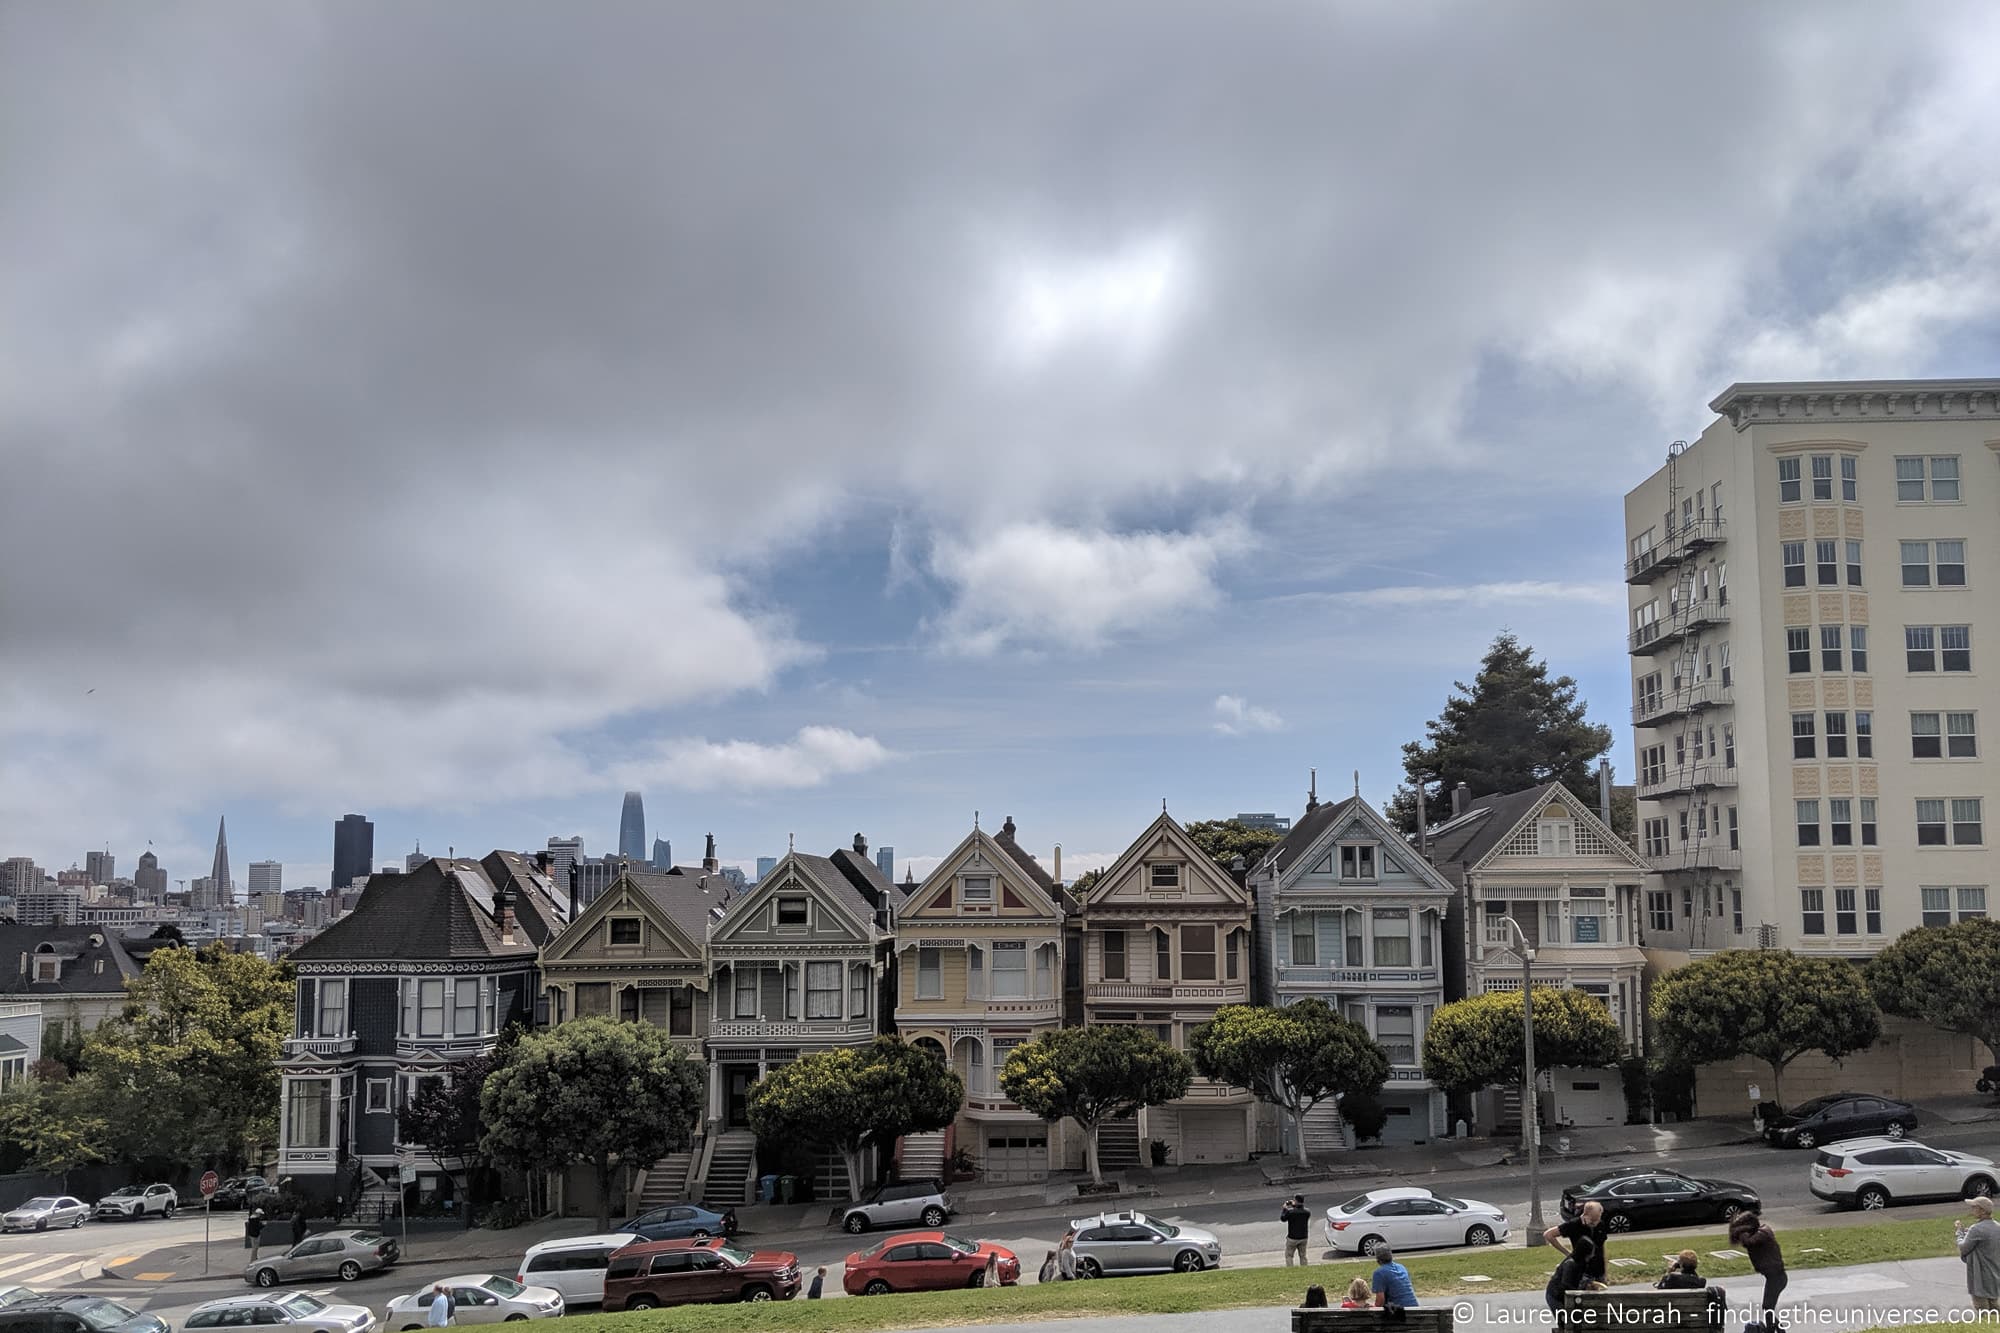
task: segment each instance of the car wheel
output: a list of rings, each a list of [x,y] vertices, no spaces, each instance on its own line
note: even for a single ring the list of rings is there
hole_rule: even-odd
[[[1173,1266],[1175,1271],[1185,1273],[1202,1271],[1204,1265],[1201,1255],[1195,1250],[1183,1250],[1176,1255]]]
[[[656,1297],[645,1294],[638,1294],[628,1299],[625,1306],[626,1310],[649,1310],[659,1308],[659,1302]]]
[[[709,1238],[711,1234],[708,1230],[697,1228],[691,1232],[691,1238],[696,1239],[704,1239]]]
[[[892,1289],[886,1281],[878,1278],[868,1281],[863,1290],[863,1295],[879,1295],[888,1294]]]
[[[270,1288],[276,1286],[278,1282],[278,1274],[274,1269],[266,1267],[258,1269],[254,1276],[255,1285],[262,1288]]]
[[[519,1313],[513,1313],[506,1316],[504,1322],[525,1322],[528,1318],[527,1314]]]
[[[867,1230],[867,1218],[858,1212],[849,1214],[844,1220],[843,1225],[845,1231],[851,1234],[860,1234]]]
[[[349,1260],[342,1263],[337,1271],[339,1279],[344,1282],[353,1282],[359,1279],[362,1274],[362,1269],[358,1262],[353,1260]]]
[[[1364,1254],[1372,1257],[1376,1249],[1384,1244],[1383,1238],[1375,1235],[1369,1235],[1361,1239],[1356,1248],[1357,1254]]]
[[[34,1230],[38,1232],[46,1232],[48,1224],[46,1218],[37,1219]]]
[[[1885,1131],[1888,1136],[1895,1139],[1900,1139],[1904,1137],[1907,1131],[1905,1124],[1899,1120],[1888,1122]]]
[[[176,1208],[174,1204],[168,1204],[163,1211],[163,1220],[171,1220],[175,1216]]]
[[[1866,1186],[1856,1194],[1856,1207],[1865,1210],[1878,1210],[1887,1206],[1890,1201],[1890,1197],[1887,1191],[1879,1186]]]
[[[1802,1131],[1794,1135],[1793,1146],[1803,1149],[1811,1149],[1815,1147],[1817,1142],[1816,1134],[1811,1131]]]
[[[1495,1236],[1491,1228],[1482,1224],[1471,1227],[1466,1234],[1465,1239],[1466,1244],[1470,1246],[1491,1246],[1495,1241]]]
[[[932,1206],[924,1210],[921,1217],[923,1224],[929,1228],[941,1228],[948,1219],[945,1210],[940,1207]]]
[[[1101,1279],[1104,1275],[1101,1263],[1093,1257],[1085,1257],[1079,1265],[1079,1271],[1085,1276],[1092,1279]]]
[[[1606,1216],[1606,1226],[1610,1232],[1623,1232],[1631,1230],[1633,1226],[1632,1219],[1627,1215],[1620,1213],[1614,1213]]]
[[[767,1302],[774,1299],[774,1291],[768,1286],[758,1284],[746,1288],[743,1293],[743,1300],[750,1302]]]
[[[1968,1198],[1982,1197],[1991,1198],[1996,1192],[1996,1182],[1991,1178],[1983,1175],[1969,1178],[1964,1185],[1963,1197]]]
[[[1740,1205],[1732,1202],[1726,1202],[1721,1205],[1718,1214],[1719,1220],[1726,1223],[1732,1220],[1742,1209]]]
[[[86,1219],[80,1215],[71,1220],[69,1224],[69,1229],[78,1229]]]

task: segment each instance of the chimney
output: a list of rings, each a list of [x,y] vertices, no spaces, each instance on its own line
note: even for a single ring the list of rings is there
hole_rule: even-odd
[[[1052,870],[1052,877],[1057,884],[1062,884],[1062,850],[1060,844],[1056,844],[1053,849]]]
[[[1452,795],[1452,812],[1454,818],[1464,815],[1469,808],[1471,799],[1468,784],[1462,781],[1455,786]]]
[[[1316,767],[1310,769],[1308,800],[1305,809],[1308,814],[1314,812],[1319,806],[1316,793]]]
[[[1612,827],[1612,775],[1609,761],[1601,758],[1598,771],[1599,787],[1599,802],[1601,819],[1607,828]]]
[[[515,920],[512,889],[504,884],[495,888],[493,898],[495,919],[499,929],[502,943],[508,945],[516,944]]]
[[[704,856],[702,862],[702,868],[705,873],[717,873],[719,869],[719,861],[716,854],[715,836],[710,832],[706,837]]]
[[[867,840],[863,834],[857,832],[854,837],[853,844],[853,850],[857,856],[866,858],[868,849]]]
[[[997,840],[1007,844],[1015,842],[1016,827],[1011,815],[1007,815],[1004,819],[1002,828]]]
[[[577,919],[579,908],[579,865],[574,861],[570,861],[568,868],[568,886],[569,920],[573,922]]]

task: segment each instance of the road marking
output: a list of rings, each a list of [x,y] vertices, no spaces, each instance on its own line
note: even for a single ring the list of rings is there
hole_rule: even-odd
[[[45,1271],[25,1273],[17,1275],[33,1282],[52,1282],[79,1273],[85,1266],[86,1261],[76,1260],[65,1265]],[[60,1260],[71,1256],[55,1256]]]
[[[119,1267],[136,1262],[142,1255],[127,1255],[101,1261],[105,1268]]]
[[[143,1273],[136,1275],[134,1280],[142,1282],[165,1282],[173,1280],[178,1274],[171,1272],[159,1272],[157,1273]]]
[[[45,1254],[28,1261],[13,1264],[0,1269],[0,1277],[17,1277],[25,1280],[44,1281],[82,1268],[83,1262],[70,1255],[61,1253],[50,1255]],[[46,1273],[35,1271],[53,1264],[64,1265],[65,1261],[70,1261],[56,1273]]]

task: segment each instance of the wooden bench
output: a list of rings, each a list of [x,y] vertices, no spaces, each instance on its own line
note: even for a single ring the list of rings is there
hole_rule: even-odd
[[[1435,1306],[1404,1308],[1395,1317],[1380,1308],[1347,1310],[1336,1308],[1297,1308],[1292,1311],[1291,1333],[1454,1333],[1453,1305],[1447,1301]]]
[[[1723,1324],[1725,1306],[1703,1289],[1612,1289],[1600,1291],[1572,1291],[1564,1293],[1563,1315],[1566,1324],[1577,1327],[1674,1330],[1716,1328]]]

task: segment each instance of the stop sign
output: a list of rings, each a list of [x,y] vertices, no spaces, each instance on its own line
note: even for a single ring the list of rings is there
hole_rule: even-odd
[[[219,1185],[219,1179],[216,1171],[208,1170],[202,1176],[199,1183],[200,1193],[206,1198],[214,1195]]]

